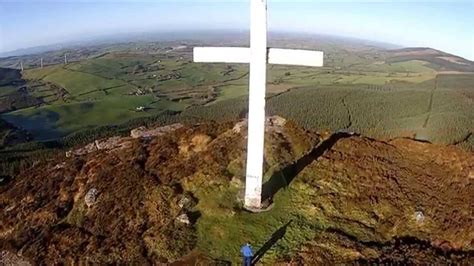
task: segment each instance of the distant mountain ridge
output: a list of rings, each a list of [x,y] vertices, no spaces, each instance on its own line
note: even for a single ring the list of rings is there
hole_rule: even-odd
[[[429,62],[434,69],[438,71],[444,71],[455,70],[467,72],[474,72],[474,62],[461,57],[428,47],[412,47],[410,48],[406,48],[391,50],[389,50],[390,56],[387,62],[401,62],[409,60],[420,60]]]
[[[125,42],[156,41],[202,40],[214,40],[223,39],[227,40],[232,39],[244,40],[248,41],[248,31],[234,30],[226,31],[217,30],[213,31],[197,31],[191,32],[187,31],[177,32],[134,33],[126,34],[119,34],[97,37],[93,37],[82,40],[70,41],[19,49],[5,52],[0,52],[0,59],[4,58],[32,55],[47,52],[55,51],[63,49],[71,49],[85,46],[109,44]],[[270,43],[274,37],[291,36],[303,36],[306,38],[313,38],[326,39],[341,40],[387,49],[407,49],[411,50],[424,49],[436,50],[434,48],[416,47],[400,48],[404,46],[373,40],[368,40],[335,35],[315,34],[292,32],[270,32],[269,37]],[[460,57],[465,60],[467,59]]]

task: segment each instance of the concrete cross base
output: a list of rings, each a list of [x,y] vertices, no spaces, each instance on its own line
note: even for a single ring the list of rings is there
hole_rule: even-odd
[[[269,201],[262,202],[259,208],[248,206],[244,206],[243,209],[249,212],[254,213],[259,213],[269,211],[274,207],[274,203],[272,201],[268,200]]]

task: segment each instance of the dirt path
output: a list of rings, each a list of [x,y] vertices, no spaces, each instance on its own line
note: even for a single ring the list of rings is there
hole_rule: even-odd
[[[105,95],[107,95],[109,94],[108,90],[112,90],[113,89],[122,87],[126,86],[126,84],[122,84],[122,85],[113,86],[105,88],[104,88],[93,90],[76,95],[78,96],[82,96],[96,92],[104,92]]]
[[[454,145],[459,145],[467,141],[468,141],[468,140],[473,134],[473,132],[469,132],[469,133],[464,136],[464,137],[457,141],[451,144]]]
[[[341,102],[344,107],[346,110],[348,117],[348,123],[345,127],[345,129],[347,129],[351,127],[353,123],[352,120],[352,113],[346,102],[346,98],[353,92],[350,92],[341,98]]]
[[[224,84],[230,82],[239,80],[249,75],[249,74],[248,70],[247,72],[238,77],[229,79],[227,80],[222,81],[221,84]],[[217,86],[220,84],[218,83],[219,84],[215,84],[212,86]]]
[[[436,74],[435,78],[435,82],[434,87],[431,92],[428,108],[427,112],[427,116],[424,122],[423,127],[424,128],[426,128],[430,118],[433,104],[433,98],[436,90],[437,90],[438,77]]]

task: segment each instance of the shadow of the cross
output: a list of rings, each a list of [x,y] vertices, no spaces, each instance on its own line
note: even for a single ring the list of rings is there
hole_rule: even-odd
[[[269,249],[275,245],[277,241],[284,237],[286,233],[287,227],[291,224],[292,220],[291,220],[285,224],[272,234],[271,238],[265,242],[263,246],[257,251],[253,257],[252,262],[251,264],[254,265],[262,258]]]
[[[287,187],[298,174],[307,166],[312,162],[317,159],[326,151],[332,148],[332,147],[338,140],[352,136],[352,134],[343,132],[339,132],[332,135],[326,140],[316,147],[313,150],[291,164],[276,172],[272,175],[268,181],[263,184],[262,191],[262,201],[271,201],[274,195],[282,188]]]

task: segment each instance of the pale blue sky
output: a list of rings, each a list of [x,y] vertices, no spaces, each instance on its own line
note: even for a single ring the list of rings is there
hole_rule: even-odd
[[[206,29],[249,29],[249,0],[220,1],[214,0],[173,0],[141,1],[123,0],[119,1],[107,0],[87,1],[45,0],[14,1],[0,0],[0,52],[79,39],[109,34],[135,32]],[[458,55],[474,61],[474,0],[458,1],[330,1],[316,0],[312,1],[268,0],[269,20],[270,30],[279,30],[328,34],[386,42],[406,46],[428,46]]]

